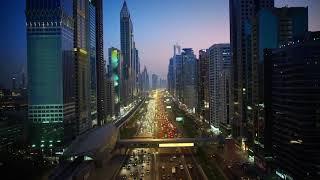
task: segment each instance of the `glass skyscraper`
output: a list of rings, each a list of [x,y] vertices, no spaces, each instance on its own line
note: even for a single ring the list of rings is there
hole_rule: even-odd
[[[72,1],[64,0],[43,1],[31,0],[26,1],[26,17],[27,39],[28,75],[28,108],[28,118],[32,125],[31,143],[33,148],[53,148],[60,145],[64,141],[70,140],[72,136],[69,132],[72,132],[73,128],[72,124],[75,118],[75,107],[74,80],[74,76],[70,75],[75,70],[74,66],[73,45],[74,45],[73,6]]]
[[[133,27],[126,1],[125,1],[121,10],[120,15],[120,28],[121,46],[121,50],[123,57],[123,61],[122,76],[123,80],[122,81],[123,87],[121,91],[122,91],[122,99],[124,104],[125,104],[131,99],[133,90],[132,89],[133,71],[132,73],[133,65],[133,58],[134,53],[133,52],[134,48],[133,33]]]
[[[86,131],[91,127],[90,112],[90,81],[89,77],[90,70],[88,48],[89,44],[88,37],[89,28],[88,23],[89,5],[89,1],[85,0],[76,0],[78,1],[73,1],[74,5],[74,23],[75,27],[74,32],[75,37],[74,42],[75,64],[75,74],[76,80],[75,79],[76,92],[75,90],[76,97],[76,122],[75,120],[76,127],[76,131],[74,134],[75,136],[80,134]]]
[[[97,118],[97,72],[96,65],[97,61],[96,50],[96,13],[95,4],[93,4],[93,1],[89,1],[89,32],[88,30],[89,36],[89,52],[90,72],[90,112],[92,125],[96,125],[98,123]]]

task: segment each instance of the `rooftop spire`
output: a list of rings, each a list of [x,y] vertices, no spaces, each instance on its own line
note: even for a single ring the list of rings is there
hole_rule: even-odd
[[[121,17],[130,17],[130,15],[127,5],[126,0],[124,0],[124,1],[120,14]]]

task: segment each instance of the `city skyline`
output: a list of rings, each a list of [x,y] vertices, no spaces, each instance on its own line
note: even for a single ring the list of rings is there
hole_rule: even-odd
[[[167,71],[167,65],[172,54],[172,46],[177,43],[183,47],[192,47],[197,55],[199,50],[210,46],[215,43],[229,43],[229,24],[228,1],[222,0],[211,1],[207,0],[196,1],[190,0],[185,1],[182,7],[181,2],[177,1],[172,2],[167,0],[161,1],[149,1],[143,0],[139,1],[133,0],[127,0],[135,28],[134,34],[137,43],[137,47],[140,51],[141,66],[146,65],[151,73],[155,73],[162,77],[166,77]],[[3,65],[0,69],[2,75],[0,78],[1,85],[10,89],[12,76],[19,76],[20,72],[26,69],[26,34],[24,30],[25,24],[24,11],[25,13],[25,1],[19,2],[11,2],[5,3],[1,12],[2,22],[12,28],[5,28],[1,30],[1,34],[5,34],[0,43],[1,55],[0,60]],[[113,47],[120,48],[120,27],[119,20],[120,16],[119,12],[124,1],[112,0],[110,1],[104,1],[104,51],[107,52],[108,48]],[[315,0],[304,1],[296,0],[287,0],[285,1],[275,0],[275,7],[292,6],[309,6],[309,31],[315,31],[320,29],[320,23],[316,20],[319,14],[320,2]],[[192,21],[190,28],[177,31],[181,25]],[[201,38],[190,33],[195,31],[201,34]],[[162,28],[172,24],[174,24],[176,28]],[[154,52],[162,52],[157,54],[156,58],[154,58]],[[197,9],[202,9],[203,13],[198,13]],[[15,13],[8,16],[3,14],[9,14],[14,11]],[[147,27],[151,32],[144,32]],[[166,9],[166,13],[162,15],[163,9]],[[108,59],[105,52],[104,56],[106,60]],[[177,11],[181,13],[177,17]],[[196,9],[191,12],[190,9]],[[201,24],[202,28],[199,28]]]
[[[0,15],[3,19],[0,40],[0,166],[1,176],[15,179],[64,180],[75,179],[98,180],[142,179],[149,180],[231,180],[240,179],[311,180],[320,179],[320,116],[320,21],[320,0],[123,0],[23,0],[18,3],[6,2]]]

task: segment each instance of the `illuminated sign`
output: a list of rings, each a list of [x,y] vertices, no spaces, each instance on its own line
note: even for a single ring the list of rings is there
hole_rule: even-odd
[[[162,143],[164,144],[159,144],[159,147],[193,147],[194,145],[194,143]]]
[[[111,60],[112,68],[115,69],[117,68],[119,63],[117,62],[119,62],[118,55],[118,51],[117,50],[113,50],[111,54]]]

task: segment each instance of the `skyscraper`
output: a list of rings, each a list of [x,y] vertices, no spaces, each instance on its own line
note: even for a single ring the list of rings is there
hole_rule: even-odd
[[[149,76],[146,66],[145,66],[143,71],[141,75],[142,91],[145,92],[149,91],[150,89],[149,80],[150,82],[149,77]]]
[[[197,67],[196,61],[196,57],[192,49],[193,48],[183,48],[183,52],[181,53],[182,59],[182,76],[182,102],[191,110],[195,109],[195,108],[197,104],[197,97],[196,88],[197,83],[196,74],[196,65]]]
[[[96,19],[96,59],[97,79],[97,100],[98,120],[98,124],[101,125],[103,121],[106,117],[106,99],[105,94],[106,88],[105,84],[106,80],[105,73],[106,75],[105,63],[103,49],[103,0],[92,0],[91,2],[95,5]]]
[[[113,81],[113,86],[115,95],[114,100],[115,105],[114,106],[114,111],[117,116],[120,112],[120,103],[122,100],[121,94],[122,82],[121,83],[122,76],[122,72],[121,74],[122,68],[121,70],[122,58],[121,53],[119,49],[113,47],[109,48],[109,55],[110,77]]]
[[[172,94],[174,94],[175,86],[175,78],[174,63],[174,59],[172,58],[171,57],[169,62],[168,69],[167,79],[168,85],[168,91]]]
[[[158,75],[154,74],[152,74],[152,90],[157,90],[155,89],[159,88],[159,79]]]
[[[273,157],[275,162],[276,174],[280,175],[289,179],[318,179],[320,170],[320,156],[319,152],[320,140],[320,70],[319,56],[320,52],[320,32],[311,32],[307,34],[305,39],[293,42],[277,49],[269,49],[265,51],[265,64],[264,68],[265,74],[265,101],[267,122],[267,126],[270,130],[268,136],[271,137],[271,145]]]
[[[135,96],[137,96],[138,95],[140,90],[139,88],[140,82],[139,83],[140,69],[140,61],[139,52],[137,48],[135,48],[135,62],[136,60],[135,65],[135,82],[134,82],[136,86],[136,88],[135,92],[136,92]]]
[[[97,62],[96,33],[96,10],[95,5],[93,1],[89,1],[89,31],[88,29],[89,37],[89,53],[90,73],[90,111],[91,125],[96,125],[98,124],[97,115]]]
[[[32,124],[33,128],[31,138],[32,148],[50,148],[61,147],[61,143],[70,141],[74,135],[75,129],[76,104],[74,86],[75,78],[72,74],[75,73],[74,60],[74,37],[73,2],[60,0],[49,2],[45,1],[27,0],[26,5],[27,44],[28,74],[28,118]]]
[[[181,47],[178,45],[174,45],[173,49],[174,49],[173,57],[170,60],[168,68],[168,85],[169,91],[171,88],[171,94],[179,100],[182,101],[183,93],[183,86],[182,88],[183,82],[183,71],[182,73],[183,68],[183,64],[181,52]]]
[[[115,99],[115,93],[114,82],[112,78],[113,77],[108,76],[106,83],[106,97],[107,107],[106,105],[107,116],[108,118],[106,120],[107,123],[111,123],[112,122],[108,122],[112,116],[114,116]]]
[[[198,92],[197,113],[203,118],[207,120],[209,120],[209,51],[207,50],[201,50],[199,51],[198,70],[197,76],[198,80],[197,86]]]
[[[133,27],[129,11],[127,5],[126,1],[124,1],[120,14],[120,34],[121,46],[121,50],[123,57],[123,65],[122,69],[123,73],[122,78],[123,78],[122,95],[122,99],[125,104],[127,104],[130,99],[132,98],[133,86],[133,72],[134,66],[133,62],[134,58],[134,51],[133,53],[134,48],[133,31]]]
[[[76,90],[75,94],[76,102],[76,122],[75,120],[76,128],[76,136],[86,131],[90,128],[92,124],[91,120],[90,99],[90,78],[89,72],[90,74],[89,52],[88,54],[89,48],[89,38],[88,34],[90,30],[88,22],[89,22],[89,1],[85,0],[80,0],[76,1],[73,1],[74,5],[73,4],[74,11],[73,9],[74,17],[74,36],[75,70],[75,86]]]
[[[102,0],[90,1],[83,0],[75,1],[70,1],[58,0],[48,3],[43,3],[33,0],[28,0],[26,8],[28,53],[28,79],[31,84],[29,86],[29,117],[34,127],[32,143],[34,147],[50,147],[54,146],[56,142],[69,142],[78,135],[85,132],[98,122],[98,115],[103,116],[105,113],[97,113],[97,109],[104,109],[105,104],[100,104],[105,102],[105,94],[101,94],[105,88],[104,76],[101,80],[100,72],[104,70],[104,63],[101,64],[101,56],[103,61],[102,26]],[[102,83],[103,89],[98,85]],[[49,139],[50,145],[45,140]]]
[[[265,8],[269,8],[274,7],[274,0],[229,0],[230,22],[230,39],[231,43],[232,73],[232,78],[233,85],[232,85],[234,101],[234,118],[232,122],[232,131],[234,136],[238,138],[243,138],[244,141],[248,138],[248,134],[253,134],[252,128],[253,130],[252,112],[247,109],[252,106],[252,75],[251,50],[252,46],[251,42],[252,26],[253,17],[260,9]]]
[[[231,131],[230,123],[233,115],[232,106],[231,108],[232,103],[231,88],[231,69],[230,48],[230,44],[215,44],[209,48],[209,95],[210,119],[210,123],[217,128],[222,129],[226,132],[230,133]]]
[[[265,62],[264,57],[264,50],[267,48],[277,48],[283,45],[287,45],[302,38],[308,30],[308,9],[304,7],[297,7],[291,8],[286,7],[282,8],[273,8],[263,9],[258,12],[253,20],[252,43],[252,91],[252,108],[254,128],[253,132],[254,147],[253,149],[257,162],[265,162],[265,157],[270,157],[271,153],[270,135],[266,135],[266,131],[270,131],[265,128],[268,123],[265,118],[264,89],[264,77],[265,79],[264,66]],[[265,163],[261,163],[262,167],[266,165]]]

